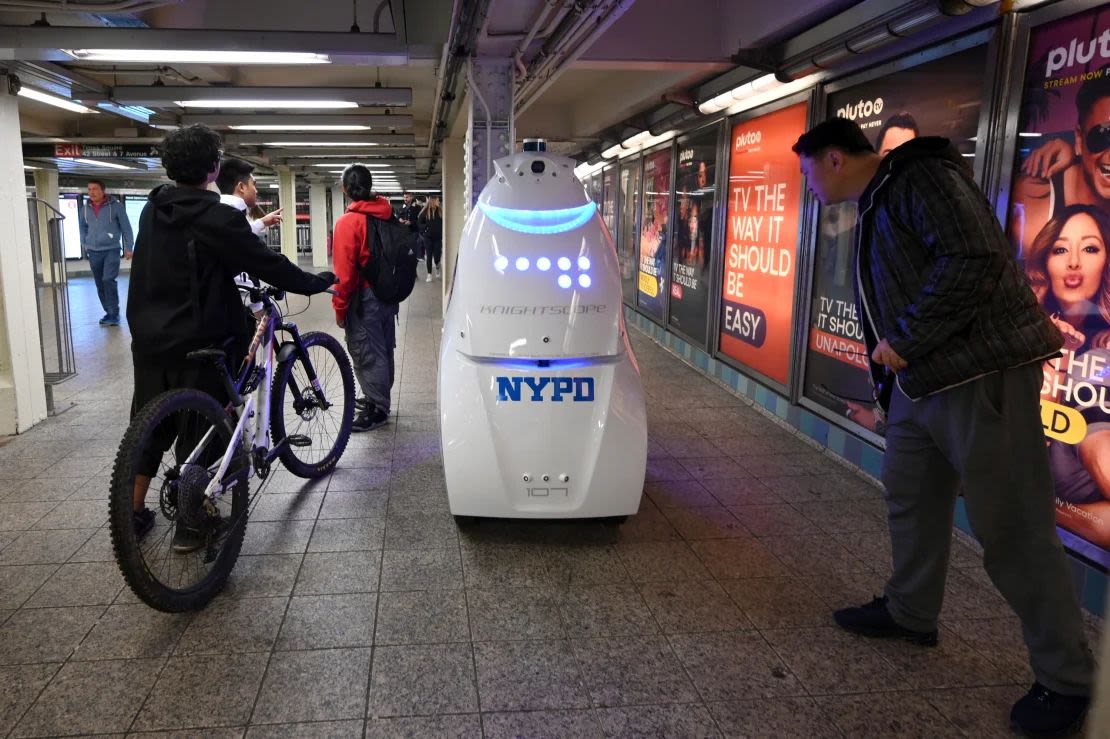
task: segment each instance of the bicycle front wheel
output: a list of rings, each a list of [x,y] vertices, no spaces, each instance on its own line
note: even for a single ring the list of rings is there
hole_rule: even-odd
[[[119,448],[112,473],[109,511],[111,539],[117,563],[129,586],[141,600],[159,611],[176,612],[200,609],[223,588],[242,547],[247,522],[249,463],[243,444],[231,445],[234,429],[227,413],[211,395],[194,390],[174,390],[155,397],[132,419]],[[222,492],[209,498],[205,493],[220,468],[226,453],[232,455],[222,480]],[[133,503],[138,496],[153,513],[153,521],[136,521]]]
[[[351,363],[341,344],[331,335],[321,332],[309,332],[302,337],[305,354],[296,353],[279,363],[274,376],[271,398],[271,435],[274,446],[285,443],[279,457],[287,470],[301,478],[319,478],[333,470],[344,452],[350,436],[355,408],[354,378]]]

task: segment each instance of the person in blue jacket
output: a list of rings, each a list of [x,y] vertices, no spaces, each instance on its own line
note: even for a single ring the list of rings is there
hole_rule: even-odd
[[[103,181],[94,179],[87,182],[88,196],[79,212],[79,224],[82,248],[87,255],[94,278],[99,299],[105,312],[99,323],[105,326],[119,326],[120,316],[117,280],[122,256],[128,259],[132,257],[133,243],[133,233],[124,205],[119,201],[108,198]]]

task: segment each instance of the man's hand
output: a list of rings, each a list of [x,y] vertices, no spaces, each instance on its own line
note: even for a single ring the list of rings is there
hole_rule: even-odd
[[[263,224],[268,228],[272,226],[280,224],[282,221],[282,208],[278,208],[260,219]]]
[[[124,259],[127,260],[131,260],[133,256],[133,251],[129,251],[125,250],[124,253]]]
[[[341,329],[345,329],[346,325],[346,323],[345,319],[341,319],[337,318],[336,321],[337,326]]]
[[[894,371],[899,371],[903,369],[907,366],[907,362],[895,352],[887,341],[884,338],[878,345],[874,351],[871,358],[877,363],[887,367]]]
[[[1029,176],[1044,179],[1049,179],[1070,166],[1075,158],[1074,147],[1062,139],[1052,139],[1040,146],[1029,155],[1022,166],[1022,172]]]

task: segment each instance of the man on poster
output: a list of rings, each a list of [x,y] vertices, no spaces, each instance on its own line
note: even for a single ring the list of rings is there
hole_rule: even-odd
[[[1051,139],[1032,152],[1023,163],[1014,190],[1014,215],[1011,219],[1011,236],[1025,254],[1045,225],[1070,205],[1092,205],[1104,210],[1110,210],[1110,96],[1110,65],[1097,71],[1079,87],[1076,97],[1077,117],[1073,144],[1062,138]]]
[[[934,647],[948,564],[956,496],[962,490],[973,531],[983,546],[987,574],[1020,618],[1036,682],[1011,711],[1012,726],[1025,734],[1044,735],[1079,729],[1087,712],[1094,664],[1085,640],[1081,612],[1054,523],[1053,487],[1039,409],[1042,361],[1058,352],[1064,341],[1030,290],[992,211],[958,153],[946,138],[920,137],[904,144],[883,159],[856,123],[836,117],[811,129],[794,146],[811,191],[823,205],[856,200],[860,210],[856,258],[857,294],[876,392],[888,414],[883,473],[894,566],[883,595],[862,606],[836,611],[835,620],[843,629],[868,637],[896,639]]]

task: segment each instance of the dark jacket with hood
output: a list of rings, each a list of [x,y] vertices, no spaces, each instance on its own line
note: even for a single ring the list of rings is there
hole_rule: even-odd
[[[223,343],[227,339],[251,331],[233,276],[243,271],[290,292],[306,295],[322,292],[331,286],[328,279],[302,271],[283,256],[271,250],[254,235],[242,212],[221,203],[217,193],[197,188],[163,185],[152,191],[142,213],[130,277],[127,311],[134,355],[167,360],[180,360],[190,351]]]
[[[862,303],[864,331],[869,355],[883,338],[909,365],[896,375],[900,389],[914,400],[1003,369],[1024,365],[1054,356],[1062,345],[1062,337],[1038,303],[989,204],[974,181],[967,164],[946,138],[920,137],[902,145],[886,156],[860,199],[857,258],[857,291]],[[876,383],[885,379],[886,369],[872,363],[872,375]]]

